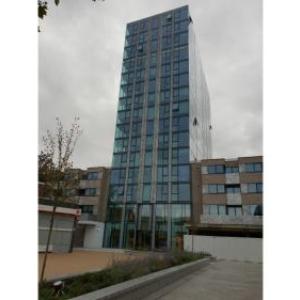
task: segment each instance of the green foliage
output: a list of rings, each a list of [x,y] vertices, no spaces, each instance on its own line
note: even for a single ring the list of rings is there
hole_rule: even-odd
[[[48,3],[46,1],[38,0],[38,16],[41,20],[42,19],[47,15],[48,6]],[[60,4],[60,0],[54,0],[55,5],[58,6]],[[96,0],[91,0],[94,2],[96,2]],[[102,0],[103,3],[106,0]]]
[[[49,4],[45,1],[43,1],[39,0],[38,3],[38,17],[42,19],[47,15],[48,5]]]
[[[53,289],[50,283],[43,282],[39,287],[39,299],[42,300],[54,300],[52,299],[63,300],[68,299],[106,287],[145,275],[157,271],[203,258],[210,255],[205,253],[200,253],[196,254],[185,252],[173,252],[164,254],[152,253],[144,258],[138,258],[125,261],[113,261],[110,268],[100,271],[86,274],[78,276],[65,280],[64,294],[61,296],[53,297]]]

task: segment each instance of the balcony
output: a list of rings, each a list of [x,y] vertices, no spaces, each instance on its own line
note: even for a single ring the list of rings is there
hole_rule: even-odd
[[[251,225],[262,226],[263,217],[261,216],[250,216],[246,215],[242,216],[234,216],[222,215],[224,216],[201,215],[200,218],[200,223],[203,224],[227,225]]]
[[[86,213],[82,213],[80,217],[80,221],[97,221],[97,215]]]

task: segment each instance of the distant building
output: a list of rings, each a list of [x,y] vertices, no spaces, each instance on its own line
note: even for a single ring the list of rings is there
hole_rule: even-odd
[[[71,252],[73,249],[73,242],[74,234],[76,227],[76,223],[80,216],[80,210],[76,204],[66,203],[58,203],[56,209],[54,219],[53,228],[50,242],[49,247],[49,252]],[[45,252],[49,231],[51,217],[53,210],[53,201],[49,200],[45,200],[40,199],[38,207],[38,211],[39,243],[39,252]]]
[[[79,186],[77,191],[76,202],[81,210],[81,215],[77,225],[75,241],[75,247],[82,247],[91,249],[100,248],[102,247],[104,230],[104,224],[106,215],[108,192],[108,182],[110,170],[103,167],[91,167],[86,170],[81,172],[81,177],[79,182]]]
[[[103,240],[104,224],[106,216],[106,211],[108,194],[108,181],[110,170],[103,167],[91,167],[86,170],[76,169],[70,169],[65,172],[63,183],[64,196],[63,201],[59,201],[55,215],[54,229],[52,234],[50,251],[72,251],[73,247],[82,247],[92,249],[97,249],[102,247]],[[50,218],[54,203],[53,198],[45,183],[39,181],[39,247],[40,251],[44,251],[50,223]]]
[[[263,211],[263,158],[260,156],[242,157],[235,159],[208,159],[197,162],[191,164],[192,172],[192,197],[193,201],[192,206],[192,225],[190,230],[193,234],[235,236],[262,237]]]

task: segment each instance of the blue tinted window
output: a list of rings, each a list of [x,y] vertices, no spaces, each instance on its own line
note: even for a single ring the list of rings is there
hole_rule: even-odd
[[[238,184],[233,184],[231,185],[226,185],[225,187],[226,193],[240,193],[240,185]]]
[[[184,164],[189,163],[189,148],[177,148],[172,150],[172,163],[175,164]]]
[[[150,184],[146,184],[146,186],[144,183],[143,190],[143,202],[149,202],[151,197],[151,186]]]
[[[225,172],[225,168],[224,165],[210,165],[212,166],[207,166],[208,175],[209,174],[223,174]]]
[[[157,198],[157,202],[164,202],[168,201],[168,184],[157,184],[157,196],[156,194]]]
[[[152,168],[150,167],[144,167],[144,176],[143,180],[146,184],[147,183],[151,182],[152,174]]]
[[[172,138],[172,146],[175,147],[184,146],[188,146],[189,144],[189,136],[188,132],[176,132],[178,133],[173,133]]]
[[[169,158],[169,150],[167,149],[160,149],[162,150],[158,150],[158,164],[162,165],[163,164],[168,164]]]
[[[190,201],[190,185],[188,184],[172,184],[172,201]]]
[[[168,182],[169,176],[169,167],[167,166],[163,167],[158,167],[157,170],[157,182],[161,183],[166,182]]]
[[[145,160],[144,162],[145,166],[151,166],[152,162],[152,151],[146,151],[145,154]]]

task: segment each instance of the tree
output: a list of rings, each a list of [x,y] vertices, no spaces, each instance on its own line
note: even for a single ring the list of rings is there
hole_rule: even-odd
[[[39,0],[38,1],[38,16],[41,20],[42,19],[47,15],[48,7],[48,3],[47,1]],[[58,6],[60,2],[60,0],[54,0],[55,5]],[[96,2],[96,0],[91,0],[94,2]],[[104,1],[106,0],[101,0]]]
[[[75,149],[78,139],[82,132],[79,125],[79,118],[75,117],[70,129],[69,130],[65,130],[63,125],[59,118],[56,118],[57,125],[55,133],[52,133],[48,130],[46,135],[43,138],[43,146],[39,156],[39,160],[38,164],[39,170],[39,180],[45,184],[48,196],[53,202],[53,208],[51,214],[48,234],[46,248],[40,277],[40,281],[43,281],[51,238],[56,208],[60,202],[66,202],[69,198],[65,191],[70,184],[74,186],[74,180],[65,180],[66,174],[70,173],[72,166],[71,157]]]

